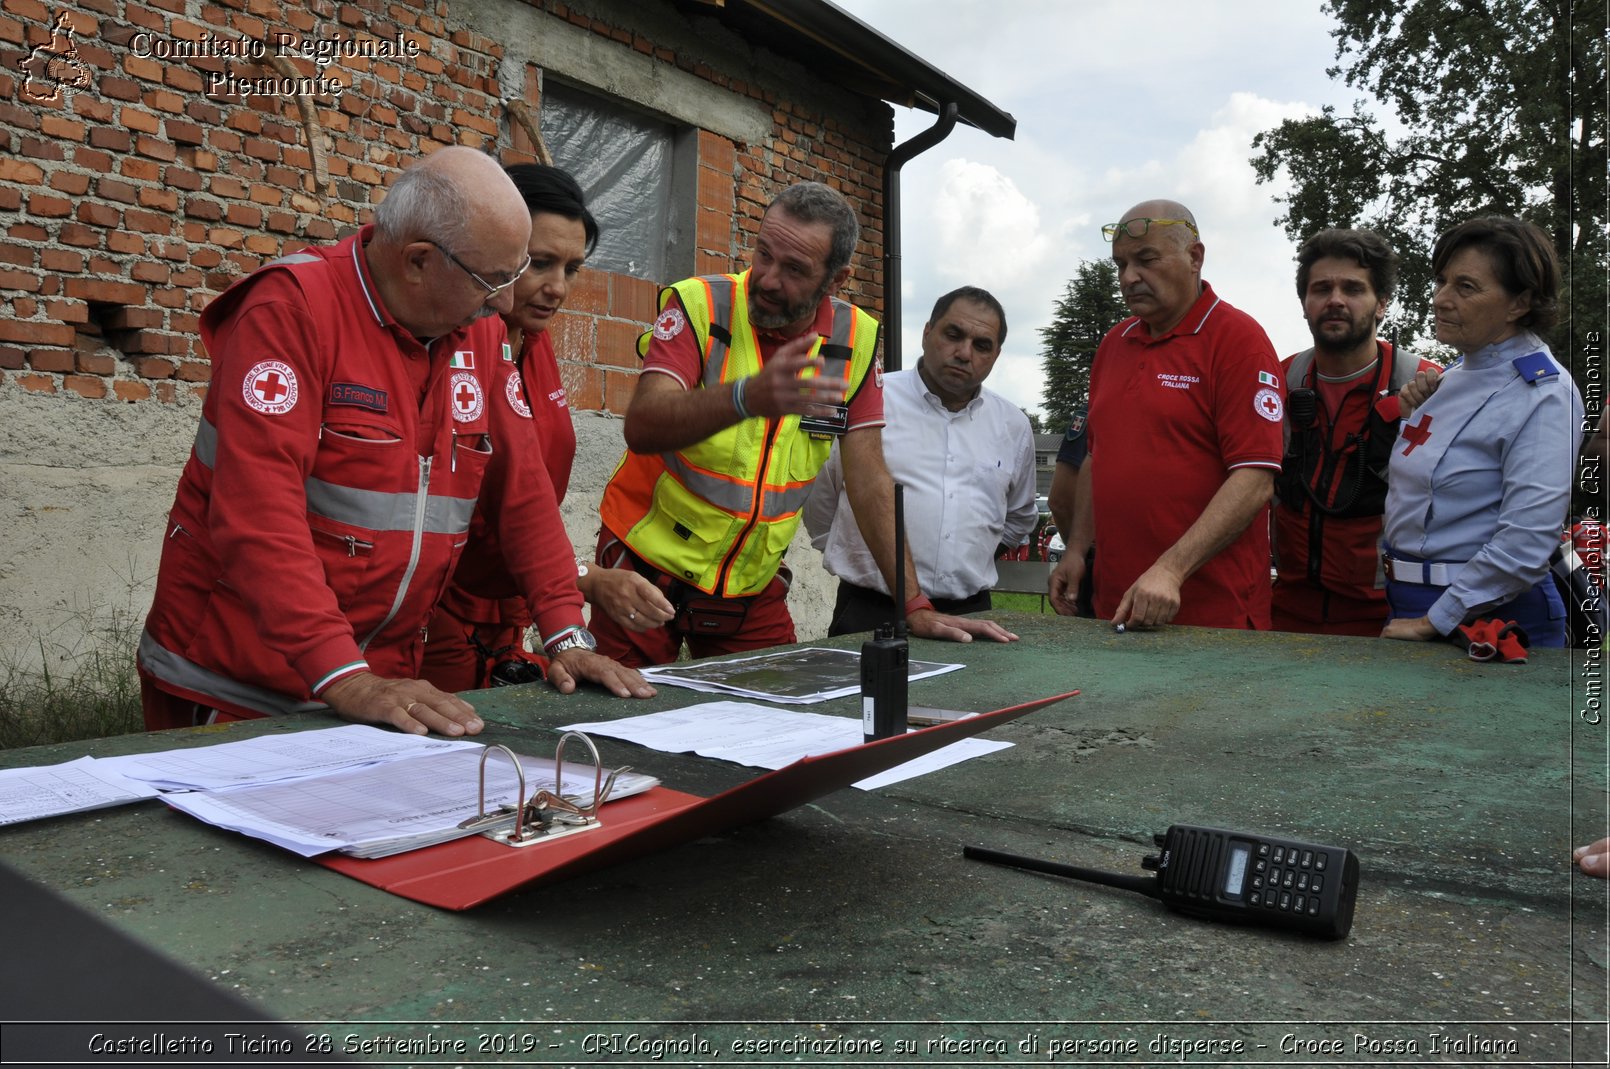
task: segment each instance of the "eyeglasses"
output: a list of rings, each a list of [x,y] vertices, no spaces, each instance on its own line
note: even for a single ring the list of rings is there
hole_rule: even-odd
[[[431,239],[424,239],[439,251],[456,266],[463,271],[486,291],[486,300],[493,297],[514,285],[524,274],[531,264],[529,253],[522,266],[505,281],[498,284],[491,283],[469,268],[445,247]]]
[[[1121,232],[1134,240],[1145,236],[1152,225],[1168,225],[1177,224],[1187,226],[1199,239],[1200,235],[1195,224],[1188,220],[1136,217],[1116,223],[1104,225],[1101,233],[1106,241],[1113,242]]]

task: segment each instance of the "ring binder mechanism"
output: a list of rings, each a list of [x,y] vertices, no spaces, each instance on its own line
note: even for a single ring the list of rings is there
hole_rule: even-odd
[[[586,826],[592,834],[537,851],[507,850],[465,829],[461,839],[369,860],[329,851],[314,859],[320,865],[409,899],[450,910],[465,910],[516,889],[551,883],[758,821],[820,798],[830,792],[1074,695],[1068,692],[830,753],[809,756],[705,799],[663,787],[653,778],[632,772],[621,779],[620,796],[609,802],[601,821]],[[522,842],[545,842],[565,833],[532,835],[525,813],[519,813]],[[611,794],[609,782],[596,782],[593,811]],[[512,808],[493,817],[511,822],[517,817]]]
[[[522,847],[600,828],[598,810],[608,799],[621,773],[631,771],[627,766],[611,770],[606,781],[600,755],[592,739],[582,732],[570,731],[561,736],[555,751],[553,791],[540,788],[527,799],[524,769],[517,755],[504,744],[487,745],[480,758],[477,815],[460,823],[459,828],[480,833],[485,837],[512,847]],[[564,748],[573,739],[578,739],[588,748],[595,771],[593,799],[590,805],[582,806],[562,796]],[[486,808],[486,760],[495,751],[501,751],[513,764],[517,778],[516,804],[505,803],[489,814]]]

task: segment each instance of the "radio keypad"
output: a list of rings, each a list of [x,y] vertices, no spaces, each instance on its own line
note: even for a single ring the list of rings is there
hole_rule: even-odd
[[[1322,903],[1321,894],[1325,882],[1321,874],[1327,870],[1327,856],[1325,852],[1260,843],[1256,851],[1257,860],[1253,867],[1254,875],[1250,882],[1249,905],[1313,916],[1319,915]]]

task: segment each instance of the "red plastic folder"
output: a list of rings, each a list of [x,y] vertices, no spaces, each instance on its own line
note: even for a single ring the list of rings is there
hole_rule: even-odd
[[[963,738],[970,737],[1077,694],[1070,692],[822,755],[811,756],[706,799],[662,787],[603,806],[600,811],[600,829],[516,849],[477,835],[390,857],[368,860],[333,854],[315,859],[322,865],[402,897],[449,910],[466,910],[519,888],[551,883],[774,816]]]

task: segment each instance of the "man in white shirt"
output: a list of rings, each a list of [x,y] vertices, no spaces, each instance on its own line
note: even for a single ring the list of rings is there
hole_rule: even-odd
[[[995,552],[998,544],[1021,545],[1038,523],[1032,429],[1026,415],[1008,400],[982,387],[999,355],[1008,330],[1003,308],[994,296],[978,287],[963,287],[939,298],[922,333],[922,355],[917,367],[884,376],[884,452],[891,476],[904,487],[906,537],[921,588],[941,613],[960,614],[989,609],[996,577]],[[858,530],[844,493],[842,463],[836,446],[804,509],[804,521],[828,571],[841,579],[829,635],[868,631],[894,619],[894,605],[882,575]]]

